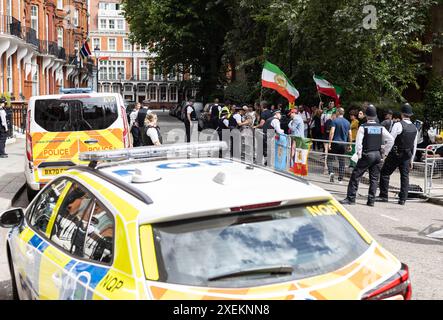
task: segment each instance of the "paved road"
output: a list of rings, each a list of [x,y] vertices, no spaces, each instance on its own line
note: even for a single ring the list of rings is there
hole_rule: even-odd
[[[429,238],[418,233],[432,224],[443,226],[443,207],[421,202],[414,201],[408,202],[405,207],[393,203],[377,203],[375,208],[366,207],[364,199],[360,199],[357,205],[347,207],[351,212],[378,242],[403,262],[409,265],[413,287],[413,299],[443,299],[443,241]],[[182,124],[164,114],[160,114],[159,118],[162,131],[176,127],[182,128]],[[0,281],[0,299],[10,298],[10,282],[6,280]],[[338,199],[342,198],[341,193],[347,185],[337,186],[331,186],[328,182],[319,186],[335,192]],[[26,195],[21,195],[13,205],[23,207],[27,205]]]

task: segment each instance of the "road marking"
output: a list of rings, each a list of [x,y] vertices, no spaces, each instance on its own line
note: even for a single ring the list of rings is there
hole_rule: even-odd
[[[381,214],[381,216],[389,219],[395,221],[399,221],[401,220],[385,215]]]

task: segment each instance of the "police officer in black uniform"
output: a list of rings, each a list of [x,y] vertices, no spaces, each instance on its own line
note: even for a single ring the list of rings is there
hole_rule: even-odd
[[[147,144],[147,137],[146,132],[147,128],[145,126],[145,122],[147,114],[151,111],[149,111],[148,103],[149,105],[149,100],[144,100],[141,107],[138,112],[136,120],[138,127],[140,131],[141,144],[144,146],[148,145]]]
[[[186,133],[186,141],[189,142],[191,141],[191,132],[192,126],[198,119],[197,120],[197,115],[195,109],[193,105],[194,101],[190,101],[185,108],[185,117],[184,121]]]
[[[339,202],[343,204],[354,205],[358,188],[359,182],[364,173],[369,169],[369,174],[370,184],[367,203],[368,206],[374,206],[374,203],[376,196],[377,185],[380,173],[380,167],[383,155],[388,153],[394,144],[394,140],[387,130],[381,125],[376,122],[377,113],[376,109],[373,105],[369,105],[366,110],[366,117],[368,121],[359,128],[356,139],[356,150],[359,160],[354,168],[348,185],[347,196],[344,200]]]
[[[408,196],[409,182],[409,171],[412,166],[412,160],[415,156],[417,145],[417,128],[410,120],[410,118],[413,114],[411,105],[407,103],[401,107],[402,120],[394,124],[391,131],[391,135],[395,140],[394,146],[385,161],[381,170],[380,181],[380,193],[376,200],[382,202],[388,202],[388,192],[390,176],[398,167],[400,171],[401,181],[401,185],[398,204],[405,205]]]
[[[0,158],[7,158],[8,156],[5,151],[5,146],[8,134],[8,129],[7,116],[5,108],[4,109],[6,100],[4,98],[0,98]]]

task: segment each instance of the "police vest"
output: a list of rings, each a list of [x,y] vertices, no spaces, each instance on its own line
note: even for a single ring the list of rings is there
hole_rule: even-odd
[[[210,116],[212,120],[220,118],[219,117],[219,105],[217,104],[213,104],[215,105],[212,105],[210,112],[211,116]]]
[[[268,129],[274,129],[271,123],[272,123],[273,120],[277,118],[274,117],[269,117],[271,118],[268,118],[263,126],[263,128],[262,128],[264,133],[266,134]]]
[[[160,132],[160,128],[157,126],[149,126],[146,128],[150,129],[148,128],[153,128],[157,130],[157,132],[160,144],[162,144],[162,137]],[[150,146],[155,145],[150,136],[148,134],[147,137],[147,144],[145,145]]]
[[[228,121],[229,119],[229,127],[230,129],[234,129],[238,127],[238,124],[235,118],[234,119],[234,114],[233,114],[229,117]]]
[[[217,130],[221,132],[224,129],[229,129],[229,127],[225,125],[223,121],[227,118],[222,117],[222,118],[218,120],[218,126]]]
[[[414,144],[417,133],[417,129],[415,125],[411,123],[409,124],[402,120],[400,123],[402,127],[402,133],[396,137],[395,143],[394,144],[398,149],[398,150],[403,152],[406,151],[410,151],[412,152],[414,148]]]
[[[366,123],[361,126],[364,128],[364,136],[362,145],[364,153],[376,151],[380,151],[381,147],[383,143],[383,127],[380,125],[376,123]]]
[[[185,111],[187,115],[187,109],[189,107],[193,108],[192,109],[192,113],[191,111],[190,117],[192,121],[196,121],[197,119],[195,108],[192,106],[186,106],[186,107]],[[186,115],[185,120],[186,121],[188,121],[188,119]]]

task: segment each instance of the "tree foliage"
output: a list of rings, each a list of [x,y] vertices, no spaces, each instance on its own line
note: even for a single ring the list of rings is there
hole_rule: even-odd
[[[345,90],[343,96],[345,100],[372,100],[379,97],[385,97],[402,100],[402,94],[407,87],[413,85],[418,86],[416,78],[427,71],[423,58],[432,48],[424,43],[424,34],[429,23],[429,12],[436,1],[429,0],[231,0],[205,1],[201,0],[124,0],[126,13],[134,40],[143,44],[156,43],[154,50],[163,65],[171,66],[178,63],[201,67],[202,85],[206,94],[226,80],[224,66],[234,66],[237,81],[245,82],[255,97],[260,96],[260,78],[263,62],[269,60],[280,67],[291,79],[301,93],[300,102],[313,103],[317,96],[312,77],[313,73],[321,74],[333,83],[342,86]],[[362,9],[367,5],[373,5],[376,9],[377,22],[375,30],[364,28],[363,21],[367,15]]]

